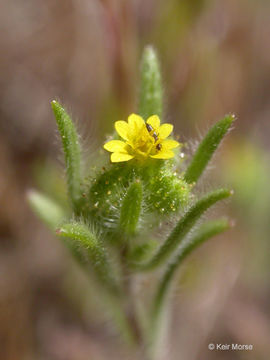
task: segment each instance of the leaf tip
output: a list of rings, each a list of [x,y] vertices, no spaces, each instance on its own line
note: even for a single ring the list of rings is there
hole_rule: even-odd
[[[145,56],[156,57],[156,52],[153,46],[154,45],[149,44],[145,46],[143,52],[143,53]]]
[[[234,113],[230,113],[226,115],[225,118],[227,122],[230,125],[235,121],[237,120],[236,114]]]
[[[55,114],[55,115],[60,112],[60,113],[64,110],[62,106],[58,101],[54,100],[52,100],[51,103],[51,107],[53,111]]]
[[[51,107],[54,108],[57,106],[59,106],[59,104],[56,100],[52,100],[51,103]]]
[[[230,115],[232,119],[232,121],[238,120],[237,119],[236,114],[232,113]]]

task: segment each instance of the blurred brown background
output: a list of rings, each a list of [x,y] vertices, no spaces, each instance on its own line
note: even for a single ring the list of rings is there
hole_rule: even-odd
[[[0,7],[0,169],[0,360],[67,360],[128,358],[106,318],[98,310],[98,297],[92,293],[84,277],[62,245],[33,214],[25,200],[26,191],[34,186],[64,202],[62,170],[58,160],[60,148],[56,135],[56,128],[49,102],[56,97],[71,111],[83,136],[86,150],[90,152],[101,145],[105,135],[111,131],[113,121],[124,118],[136,109],[136,97],[138,86],[139,58],[144,45],[152,43],[160,53],[166,98],[166,120],[172,122],[182,141],[200,138],[211,124],[230,111],[236,113],[238,121],[201,185],[202,189],[208,189],[219,183],[234,187],[235,198],[220,211],[236,221],[233,230],[206,245],[187,261],[180,275],[178,290],[173,299],[175,304],[167,358],[188,360],[247,359],[270,359],[270,283],[269,279],[270,259],[270,188],[269,141],[270,127],[270,4],[268,0],[69,0],[64,1],[42,0],[2,0]],[[253,344],[253,351],[208,351],[208,343],[228,343]]]

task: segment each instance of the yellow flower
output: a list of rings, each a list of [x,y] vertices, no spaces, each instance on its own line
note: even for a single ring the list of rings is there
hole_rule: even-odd
[[[138,115],[132,114],[128,117],[128,121],[115,121],[115,128],[117,132],[124,141],[120,140],[111,140],[104,145],[104,149],[112,153],[111,158],[111,162],[121,162],[130,160],[134,158],[145,159],[149,157],[159,159],[169,159],[174,157],[174,153],[172,150],[180,145],[177,141],[170,139],[165,140],[171,133],[173,129],[173,125],[169,124],[164,124],[160,125],[160,120],[158,116],[154,115],[148,118],[146,122]]]

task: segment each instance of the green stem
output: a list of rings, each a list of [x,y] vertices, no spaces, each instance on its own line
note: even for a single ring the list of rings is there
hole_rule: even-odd
[[[126,317],[128,323],[135,342],[138,348],[142,349],[144,340],[142,333],[142,331],[137,314],[136,298],[134,295],[134,279],[133,275],[127,265],[127,256],[129,251],[128,247],[128,241],[127,241],[121,251],[120,256],[120,262],[122,273],[123,293],[125,297],[125,303],[124,305]]]

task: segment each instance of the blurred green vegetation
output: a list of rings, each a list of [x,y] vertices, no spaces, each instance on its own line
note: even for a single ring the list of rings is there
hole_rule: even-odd
[[[194,148],[194,143],[217,120],[227,113],[237,113],[237,124],[214,161],[220,165],[209,170],[200,188],[212,188],[214,183],[226,182],[236,190],[229,217],[236,223],[229,236],[223,236],[214,244],[207,244],[194,255],[179,280],[179,290],[175,302],[177,309],[174,321],[184,326],[180,332],[170,335],[177,353],[170,355],[176,360],[180,350],[183,358],[198,358],[219,359],[217,352],[208,353],[207,342],[230,341],[255,344],[252,353],[234,354],[234,359],[268,359],[270,355],[269,278],[269,216],[270,82],[269,60],[270,1],[225,0],[183,1],[171,0],[144,1],[120,0],[65,2],[46,1],[14,2],[3,0],[0,16],[2,27],[0,39],[1,58],[0,103],[0,164],[1,168],[0,191],[0,250],[1,287],[0,335],[3,339],[0,352],[3,360],[30,359],[75,360],[88,357],[117,359],[128,357],[110,342],[111,330],[106,333],[90,320],[99,316],[94,305],[87,308],[84,298],[83,314],[93,314],[83,317],[81,307],[73,304],[87,292],[73,286],[74,278],[81,282],[81,274],[74,269],[70,258],[32,214],[25,201],[25,193],[31,187],[39,188],[63,204],[67,202],[62,172],[59,168],[60,147],[55,135],[56,128],[49,102],[56,97],[67,105],[77,122],[79,132],[83,134],[84,155],[95,165],[95,157],[114,121],[123,119],[137,108],[139,58],[143,47],[151,42],[159,52],[162,67],[165,98],[165,120],[173,123],[181,142],[187,142],[186,157]],[[232,352],[226,357],[232,359]]]
[[[222,162],[223,166],[222,176],[235,190],[235,196],[234,209],[237,226],[244,236],[244,240],[242,244],[246,252],[246,270],[244,275],[249,278],[250,285],[269,287],[269,280],[268,271],[270,263],[270,246],[269,237],[270,225],[269,221],[270,205],[270,189],[269,185],[270,181],[270,159],[269,155],[256,140],[249,138],[237,137],[235,142],[230,144]]]

